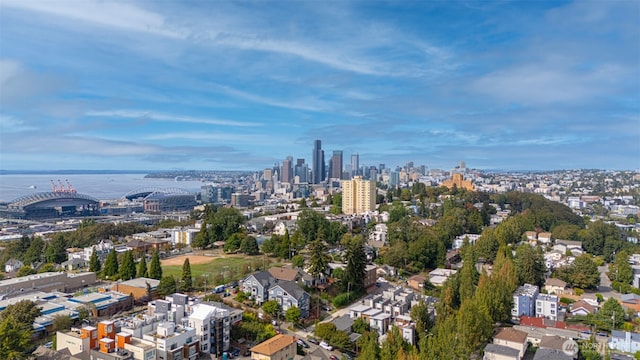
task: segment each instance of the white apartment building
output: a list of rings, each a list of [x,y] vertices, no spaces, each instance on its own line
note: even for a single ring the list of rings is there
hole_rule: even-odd
[[[536,300],[536,317],[542,317],[553,320],[557,320],[558,310],[558,297],[555,295],[542,294],[538,294]]]
[[[178,244],[183,244],[187,246],[190,246],[200,229],[194,228],[175,228],[171,230],[171,242],[174,246]]]
[[[242,318],[242,311],[230,308],[218,303],[214,304],[199,303],[194,305],[192,313],[188,316],[188,324],[195,329],[201,344],[200,350],[204,353],[216,354],[220,355],[221,353],[229,350],[230,344],[230,336],[231,324],[239,322]]]
[[[374,211],[376,207],[376,186],[375,181],[367,180],[363,180],[361,176],[356,176],[351,180],[341,180],[342,198],[342,212],[345,214],[360,214],[372,211]]]
[[[178,360],[176,359],[194,360],[199,356],[198,349],[199,342],[194,328],[177,325],[171,322],[163,322],[158,325],[156,333],[148,334],[143,335],[143,339],[151,342],[155,342],[156,346],[156,352],[157,360]]]

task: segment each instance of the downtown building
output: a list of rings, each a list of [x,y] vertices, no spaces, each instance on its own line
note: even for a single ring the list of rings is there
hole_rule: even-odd
[[[360,214],[373,211],[376,209],[376,186],[375,181],[369,180],[363,180],[361,176],[355,176],[353,180],[344,180],[341,182],[342,196],[342,212],[345,214]]]

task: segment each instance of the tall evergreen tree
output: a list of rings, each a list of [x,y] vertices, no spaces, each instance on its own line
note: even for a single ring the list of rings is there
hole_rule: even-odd
[[[143,253],[143,255],[137,266],[136,278],[137,277],[142,277],[146,278],[148,277],[148,273],[146,261],[146,257]]]
[[[92,253],[90,257],[89,264],[89,271],[97,273],[99,273],[101,269],[101,263],[98,257],[97,250],[96,252],[95,245],[92,250]]]
[[[478,272],[476,268],[476,260],[473,247],[470,246],[465,253],[464,262],[462,267],[460,271],[459,278],[460,284],[459,286],[460,302],[462,302],[466,299],[473,297],[479,276]]]
[[[104,264],[103,271],[103,276],[110,280],[116,280],[118,275],[118,267],[119,269],[117,255],[113,247],[107,256]]]
[[[515,263],[520,284],[528,283],[533,285],[542,286],[544,283],[546,268],[541,248],[534,248],[530,245],[525,243],[519,246],[516,251]]]
[[[191,272],[190,263],[188,258],[186,258],[183,264],[181,281],[180,282],[179,290],[184,292],[188,292],[192,290],[193,286],[193,282]]]
[[[120,264],[119,269],[119,275],[122,280],[129,280],[135,277],[136,273],[136,269],[132,251],[129,250],[123,254],[122,260],[122,264]]]
[[[157,292],[159,296],[163,296],[170,295],[176,292],[177,288],[175,279],[174,277],[169,275],[170,276],[164,276],[160,281],[160,282],[157,287]]]
[[[310,273],[314,278],[318,278],[322,277],[328,265],[329,261],[329,257],[326,251],[326,247],[324,243],[320,237],[311,243],[309,263],[310,267]]]
[[[154,251],[152,256],[149,268],[149,277],[153,279],[159,280],[162,279],[162,269],[160,263],[159,255],[157,250],[155,251]]]
[[[345,245],[345,255],[344,255],[347,265],[345,270],[343,282],[347,282],[342,286],[347,286],[346,291],[364,292],[364,282],[366,262],[366,255],[364,249],[364,239],[360,236],[352,237],[346,234],[343,240],[343,245]]]
[[[393,326],[391,330],[387,333],[387,337],[383,342],[381,348],[380,356],[381,360],[397,360],[399,353],[403,351],[407,351],[410,347],[408,342],[403,338],[401,333],[397,326]]]

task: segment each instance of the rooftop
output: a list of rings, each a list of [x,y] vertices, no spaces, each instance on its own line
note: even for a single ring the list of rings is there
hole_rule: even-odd
[[[257,353],[269,356],[274,354],[291,345],[292,344],[296,344],[296,338],[292,336],[281,334],[279,334],[251,348],[251,352]]]
[[[120,281],[120,285],[124,285],[139,288],[144,288],[146,289],[148,283],[151,288],[152,289],[156,289],[160,281],[155,279],[147,278],[139,277],[141,278],[136,278],[129,280],[121,282]]]
[[[525,284],[519,287],[518,287],[514,294],[514,296],[526,296],[533,297],[537,292],[538,294],[538,287],[534,285],[529,284]]]
[[[497,354],[515,358],[519,358],[519,351],[515,349],[506,346],[494,344],[487,344],[484,350],[486,355],[486,353],[488,353]]]
[[[500,328],[494,337],[494,339],[498,339],[507,341],[511,342],[524,343],[527,338],[527,333],[522,331],[517,330],[513,328]]]

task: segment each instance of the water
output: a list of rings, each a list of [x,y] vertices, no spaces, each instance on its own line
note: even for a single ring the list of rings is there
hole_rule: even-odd
[[[53,179],[57,187],[59,179],[66,186],[67,179],[78,193],[94,197],[99,200],[106,200],[119,199],[129,192],[147,187],[170,188],[178,188],[193,192],[199,192],[201,186],[205,184],[200,181],[176,181],[172,179],[144,179],[145,174],[97,174],[39,175],[0,175],[0,202],[9,202],[19,197],[40,192],[52,192],[51,181]]]

